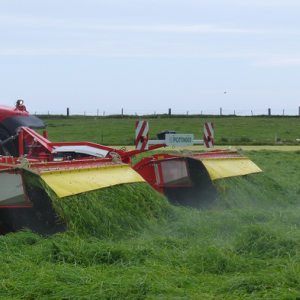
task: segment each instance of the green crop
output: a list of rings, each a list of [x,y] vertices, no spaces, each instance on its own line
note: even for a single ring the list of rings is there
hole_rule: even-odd
[[[298,127],[299,125],[299,117],[221,117],[215,116],[205,117],[197,116],[193,117],[175,116],[171,118],[153,118],[153,116],[144,116],[140,117],[132,116],[127,116],[123,119],[119,118],[103,117],[94,117],[74,116],[69,119],[61,116],[41,116],[47,125],[49,139],[53,142],[60,142],[87,141],[105,145],[134,145],[135,137],[135,122],[140,119],[149,121],[149,139],[157,139],[157,134],[166,130],[172,130],[182,134],[194,134],[194,139],[203,139],[203,128],[205,122],[214,122],[214,139],[216,145],[272,145],[276,143],[279,145],[300,145],[299,139],[300,139]],[[43,130],[37,130],[40,134]]]
[[[253,161],[257,163],[264,173],[220,180],[214,183],[218,190],[218,197],[212,208],[195,209],[168,205],[165,198],[142,183],[122,185],[59,200],[37,177],[26,176],[26,186],[30,194],[36,192],[39,198],[48,196],[57,215],[57,222],[65,222],[65,231],[51,235],[39,235],[26,229],[0,237],[1,276],[0,298],[5,299],[300,299],[299,281],[300,263],[300,196],[298,184],[299,152],[252,151],[247,153]]]

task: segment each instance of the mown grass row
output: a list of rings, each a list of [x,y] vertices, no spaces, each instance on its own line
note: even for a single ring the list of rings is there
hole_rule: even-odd
[[[58,203],[53,194],[54,205],[62,218],[67,220],[69,231],[45,237],[26,231],[0,236],[0,254],[2,263],[0,267],[0,298],[7,299],[261,299],[298,299],[300,295],[299,281],[300,261],[300,212],[296,170],[300,165],[299,154],[295,152],[282,153],[260,151],[247,153],[266,173],[240,178],[232,178],[216,182],[220,192],[215,207],[209,210],[200,210],[171,206],[159,195],[153,194],[146,188],[132,185],[114,190],[104,189],[102,195],[90,193],[91,199],[79,197],[66,199],[65,203]],[[278,163],[285,158],[286,164]],[[97,214],[96,220],[92,217]]]
[[[223,212],[217,211],[196,211],[176,208],[178,215],[163,226],[156,226],[127,238],[116,240],[74,236],[69,233],[43,238],[30,232],[22,232],[8,235],[0,238],[1,252],[1,281],[0,296],[6,299],[171,299],[175,297],[195,299],[239,299],[252,298],[297,299],[299,295],[299,246],[300,240],[299,221],[299,210],[289,209],[283,211],[273,208],[268,211],[259,209],[235,209]]]

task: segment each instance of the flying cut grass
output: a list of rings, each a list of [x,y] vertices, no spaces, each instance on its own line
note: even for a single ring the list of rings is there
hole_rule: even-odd
[[[173,210],[165,197],[154,190],[146,183],[139,183],[123,184],[70,196],[62,198],[59,198],[47,184],[39,177],[26,172],[24,175],[26,188],[30,199],[43,213],[43,207],[40,203],[48,203],[47,207],[52,205],[57,217],[57,223],[63,222],[68,230],[81,235],[90,235],[101,238],[108,237],[124,236],[134,231],[138,231],[146,227],[150,224],[164,222],[165,218]]]

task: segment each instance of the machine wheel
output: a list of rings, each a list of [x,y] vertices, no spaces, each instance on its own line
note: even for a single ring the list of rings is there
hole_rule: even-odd
[[[14,140],[10,141],[4,145],[2,146],[0,146],[0,155],[8,156],[12,156],[17,157],[18,155],[16,148],[14,144]],[[4,141],[5,140],[11,136],[7,131],[2,128],[0,128],[0,141]]]

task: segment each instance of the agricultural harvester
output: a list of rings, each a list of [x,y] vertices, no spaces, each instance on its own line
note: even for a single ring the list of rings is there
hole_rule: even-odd
[[[49,205],[49,214],[53,214],[50,203],[43,200],[47,196],[43,189],[36,190],[29,187],[24,179],[28,174],[40,177],[56,194],[60,198],[121,184],[146,181],[158,192],[166,195],[171,203],[188,206],[199,207],[216,197],[216,191],[213,187],[212,181],[222,178],[261,172],[259,168],[239,151],[210,151],[196,154],[189,151],[181,153],[156,153],[142,159],[137,164],[133,165],[133,159],[140,153],[168,146],[187,145],[198,143],[202,143],[207,147],[212,147],[213,141],[212,124],[205,124],[203,140],[194,140],[192,135],[181,135],[174,132],[164,132],[160,134],[158,140],[148,140],[148,123],[144,121],[136,121],[136,150],[119,149],[88,142],[61,142],[53,143],[48,140],[46,130],[42,137],[31,128],[45,128],[45,124],[40,120],[27,112],[23,102],[18,101],[15,107],[0,106],[0,170],[0,222],[16,230],[27,225],[22,217],[25,209],[32,212],[30,218],[34,218],[42,206]],[[11,223],[12,215],[16,216]],[[2,231],[13,230],[9,228]],[[49,222],[54,219],[49,217]]]

